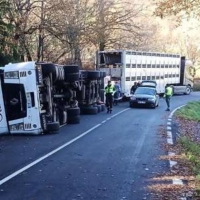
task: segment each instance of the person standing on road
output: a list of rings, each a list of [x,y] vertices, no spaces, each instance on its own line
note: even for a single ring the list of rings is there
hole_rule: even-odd
[[[164,97],[166,101],[167,107],[166,111],[170,111],[170,101],[171,97],[173,94],[172,86],[171,88],[169,84],[167,84],[165,88],[165,92]]]
[[[106,101],[107,113],[111,113],[112,111],[113,100],[113,96],[115,89],[112,85],[110,80],[109,82],[108,80],[108,84],[105,88],[106,97]]]
[[[138,86],[136,81],[135,83],[134,81],[134,84],[131,88],[131,89],[130,93],[133,94],[134,94]]]
[[[114,103],[112,104],[117,105],[118,104],[118,100],[120,96],[121,90],[120,84],[116,81],[114,86],[115,90],[114,97]]]

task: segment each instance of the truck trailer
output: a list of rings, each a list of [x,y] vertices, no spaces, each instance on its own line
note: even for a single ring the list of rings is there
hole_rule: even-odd
[[[106,73],[106,76],[111,80],[120,82],[122,94],[124,98],[129,98],[131,95],[130,91],[132,86],[133,86],[134,82],[139,82],[143,81],[148,80],[156,81],[157,85],[157,91],[160,95],[164,93],[166,84],[170,84],[173,88],[174,94],[190,94],[192,90],[193,85],[192,81],[192,77],[189,73],[189,68],[192,67],[192,62],[184,57],[178,54],[161,53],[127,50],[110,50],[106,51],[98,51],[96,55],[96,68],[101,71]]]
[[[77,65],[59,65],[51,63],[39,63],[32,61],[33,62],[11,63],[0,68],[0,134],[30,134],[34,135],[41,134],[48,132],[58,131],[60,127],[69,124],[75,124],[80,122],[80,115],[81,111],[79,105],[86,110],[88,114],[96,114],[98,111],[98,106],[104,106],[96,104],[101,100],[99,99],[100,93],[100,88],[103,83],[101,80],[103,80],[104,73],[97,71],[81,71]]]

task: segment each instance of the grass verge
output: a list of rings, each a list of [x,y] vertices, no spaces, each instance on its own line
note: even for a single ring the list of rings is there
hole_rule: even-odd
[[[175,115],[182,118],[189,120],[195,121],[199,121],[200,123],[200,102],[191,102],[189,103],[184,107],[176,111]]]
[[[185,155],[185,159],[189,162],[189,166],[194,176],[196,177],[195,184],[196,191],[194,195],[199,197],[200,187],[200,144],[198,140],[196,140],[196,137],[199,137],[199,131],[198,132],[196,131],[197,134],[193,134],[194,130],[194,125],[192,125],[192,122],[197,122],[199,125],[200,121],[200,103],[199,101],[197,102],[191,102],[182,108],[176,111],[175,116],[181,119],[185,120],[189,120],[190,124],[189,122],[187,125],[192,127],[187,127],[187,130],[188,131],[184,132],[188,134],[182,134],[181,132],[180,136],[181,136],[178,141],[181,147],[181,153]],[[186,128],[182,123],[182,131],[185,127]],[[198,127],[195,128],[198,130]]]

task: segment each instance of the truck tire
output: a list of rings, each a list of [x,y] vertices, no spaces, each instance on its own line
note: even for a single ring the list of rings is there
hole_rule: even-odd
[[[90,106],[86,107],[82,107],[81,109],[81,113],[84,114],[97,114],[98,112],[98,108],[97,107],[93,107]]]
[[[79,71],[79,66],[77,65],[67,65],[63,66],[65,74],[74,73],[78,73]]]
[[[191,87],[189,86],[186,87],[186,92],[183,94],[189,95],[191,92]]]
[[[101,104],[101,111],[105,111],[106,106],[104,105],[106,104]]]
[[[80,115],[76,115],[78,116],[69,117],[68,120],[68,124],[79,124],[80,122]]]
[[[80,108],[78,107],[74,107],[76,108],[68,108],[67,111],[67,116],[68,118],[78,116],[76,115],[80,115]]]
[[[100,78],[100,71],[87,71],[87,78],[90,79],[95,79]]]
[[[65,76],[67,82],[74,82],[79,80],[79,73],[66,73]]]
[[[100,76],[101,78],[105,78],[106,76],[106,72],[100,72]]]
[[[66,111],[62,111],[60,115],[59,116],[60,125],[66,124],[67,122],[67,112]]]
[[[93,107],[97,107],[98,113],[101,112],[101,105],[96,105]]]
[[[51,73],[56,74],[56,68],[54,64],[50,63],[44,63],[40,65],[42,66],[42,72],[44,76],[47,76]]]
[[[58,131],[60,127],[60,126],[59,122],[49,122],[51,123],[47,123],[47,131],[49,132]]]

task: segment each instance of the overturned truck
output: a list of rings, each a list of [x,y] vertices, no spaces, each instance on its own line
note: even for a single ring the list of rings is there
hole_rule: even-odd
[[[0,68],[0,134],[42,134],[48,132],[58,131],[60,127],[69,124],[75,124],[80,122],[80,114],[95,114],[104,109],[104,105],[101,101],[100,97],[104,86],[104,73],[97,71],[81,71],[77,65],[59,65],[51,63],[22,62],[22,63],[9,64]]]

